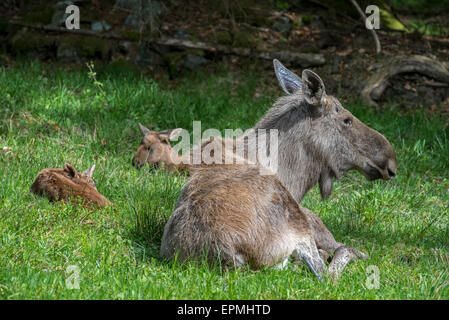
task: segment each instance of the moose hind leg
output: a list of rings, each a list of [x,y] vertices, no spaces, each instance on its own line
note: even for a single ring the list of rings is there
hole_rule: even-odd
[[[352,247],[343,245],[335,250],[334,257],[329,265],[328,272],[331,276],[334,282],[337,281],[346,265],[351,262],[358,259],[368,259],[369,257],[368,255]]]
[[[304,261],[309,268],[321,282],[322,276],[326,268],[325,264],[323,260],[313,239],[308,237],[302,237],[298,242],[294,251],[293,252],[293,256],[295,259]]]

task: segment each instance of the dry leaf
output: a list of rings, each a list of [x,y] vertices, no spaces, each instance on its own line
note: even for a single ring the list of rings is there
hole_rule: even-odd
[[[83,224],[95,224],[95,221],[90,219],[86,219],[88,220],[84,220],[80,223]]]

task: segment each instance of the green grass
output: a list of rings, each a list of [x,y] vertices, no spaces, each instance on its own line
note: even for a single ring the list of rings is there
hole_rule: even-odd
[[[177,127],[191,129],[193,120],[202,120],[202,128],[249,128],[264,114],[281,90],[274,88],[256,96],[266,78],[275,76],[269,71],[247,71],[245,76],[223,69],[190,75],[174,87],[164,80],[156,82],[135,72],[105,68],[98,71],[97,78],[103,85],[104,97],[88,77],[87,70],[69,70],[33,63],[24,63],[14,67],[0,69],[0,148],[7,145],[12,151],[0,151],[0,299],[11,299],[270,299],[449,299],[448,211],[449,193],[449,130],[442,115],[430,116],[419,110],[400,115],[396,109],[377,111],[354,103],[346,106],[360,119],[384,134],[396,149],[399,167],[397,179],[389,181],[368,182],[358,173],[350,173],[337,183],[330,200],[322,202],[315,187],[302,203],[318,214],[339,241],[368,252],[372,258],[348,266],[339,282],[335,285],[327,278],[321,283],[304,267],[294,270],[224,271],[201,262],[182,265],[160,259],[158,251],[164,225],[171,213],[186,177],[134,169],[131,165],[131,158],[141,139],[136,123],[155,124],[161,129]],[[41,168],[62,167],[66,160],[82,171],[95,163],[97,167],[94,175],[99,191],[115,203],[115,207],[91,212],[73,204],[52,203],[28,193],[31,183]],[[379,289],[367,289],[366,267],[376,265],[380,272]],[[79,290],[66,288],[67,267],[78,266],[80,273]]]
[[[449,4],[447,1],[435,0],[391,0],[390,2],[393,9],[399,11],[403,11],[412,10],[410,11],[425,13],[434,12],[438,13],[443,12],[449,8]]]

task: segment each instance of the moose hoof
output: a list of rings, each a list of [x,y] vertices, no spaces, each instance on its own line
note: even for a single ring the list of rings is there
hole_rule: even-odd
[[[339,278],[342,272],[346,265],[355,260],[360,259],[368,259],[369,255],[352,247],[346,246],[341,246],[335,250],[334,256],[328,268],[328,272],[334,282],[335,283]]]

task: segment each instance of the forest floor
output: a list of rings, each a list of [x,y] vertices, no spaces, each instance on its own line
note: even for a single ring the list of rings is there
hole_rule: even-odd
[[[236,1],[170,1],[165,4],[157,1],[163,9],[159,15],[150,17],[145,27],[139,29],[129,24],[130,10],[116,6],[117,1],[80,1],[81,29],[89,31],[93,22],[106,21],[112,30],[99,34],[103,36],[109,32],[122,37],[122,41],[26,28],[22,26],[50,26],[55,16],[53,1],[38,0],[28,3],[22,8],[12,9],[0,3],[0,65],[12,65],[17,57],[38,57],[43,61],[68,60],[72,64],[96,59],[103,62],[137,64],[142,72],[157,77],[168,73],[175,82],[184,76],[186,55],[195,55],[196,59],[207,61],[200,69],[206,72],[224,60],[231,63],[236,71],[249,64],[259,64],[268,71],[273,67],[270,61],[204,50],[187,49],[183,47],[156,45],[151,41],[165,37],[196,42],[205,42],[213,46],[220,45],[266,53],[283,51],[324,56],[325,64],[310,67],[324,79],[330,92],[341,98],[352,99],[359,95],[367,80],[392,57],[399,55],[423,55],[449,64],[449,11],[446,3],[435,1],[422,6],[419,1],[391,1],[398,16],[414,32],[390,31],[382,24],[377,32],[382,48],[382,54],[376,54],[373,38],[361,21],[356,10],[348,2],[343,10],[332,9],[325,5],[326,1],[298,1],[291,5],[289,1],[256,1],[252,0]],[[445,83],[435,83],[424,76],[413,74],[402,74],[392,78],[380,101],[379,105],[388,105],[391,101],[405,108],[415,108],[420,106],[449,114],[449,85]],[[292,62],[289,66],[299,73],[307,66]],[[13,25],[12,21],[24,24]]]
[[[276,84],[273,71],[247,66],[236,71],[223,64],[213,69],[200,70],[172,83],[165,78],[155,79],[133,71],[106,66],[95,71],[104,93],[93,82],[84,68],[69,69],[35,62],[17,62],[14,66],[0,67],[0,231],[0,299],[449,299],[449,130],[447,120],[439,111],[427,112],[422,109],[401,109],[394,105],[378,110],[361,105],[355,100],[344,101],[344,106],[361,120],[386,136],[396,150],[399,172],[394,180],[369,182],[358,172],[350,172],[337,182],[329,200],[322,202],[316,187],[308,193],[302,204],[319,215],[337,240],[369,253],[370,259],[349,264],[337,285],[327,278],[320,283],[306,267],[280,271],[271,269],[226,271],[200,263],[178,264],[161,259],[158,252],[164,225],[171,213],[187,177],[160,171],[137,170],[130,163],[141,137],[136,123],[155,124],[157,129],[181,127],[191,131],[193,120],[201,120],[203,129],[250,128],[283,92]],[[62,167],[65,162],[72,163],[79,171],[96,164],[94,177],[99,191],[116,204],[112,208],[90,211],[74,204],[53,203],[30,193],[30,187],[39,170],[50,167]],[[379,287],[372,288],[373,271],[378,270]],[[78,276],[79,290],[69,287]]]

